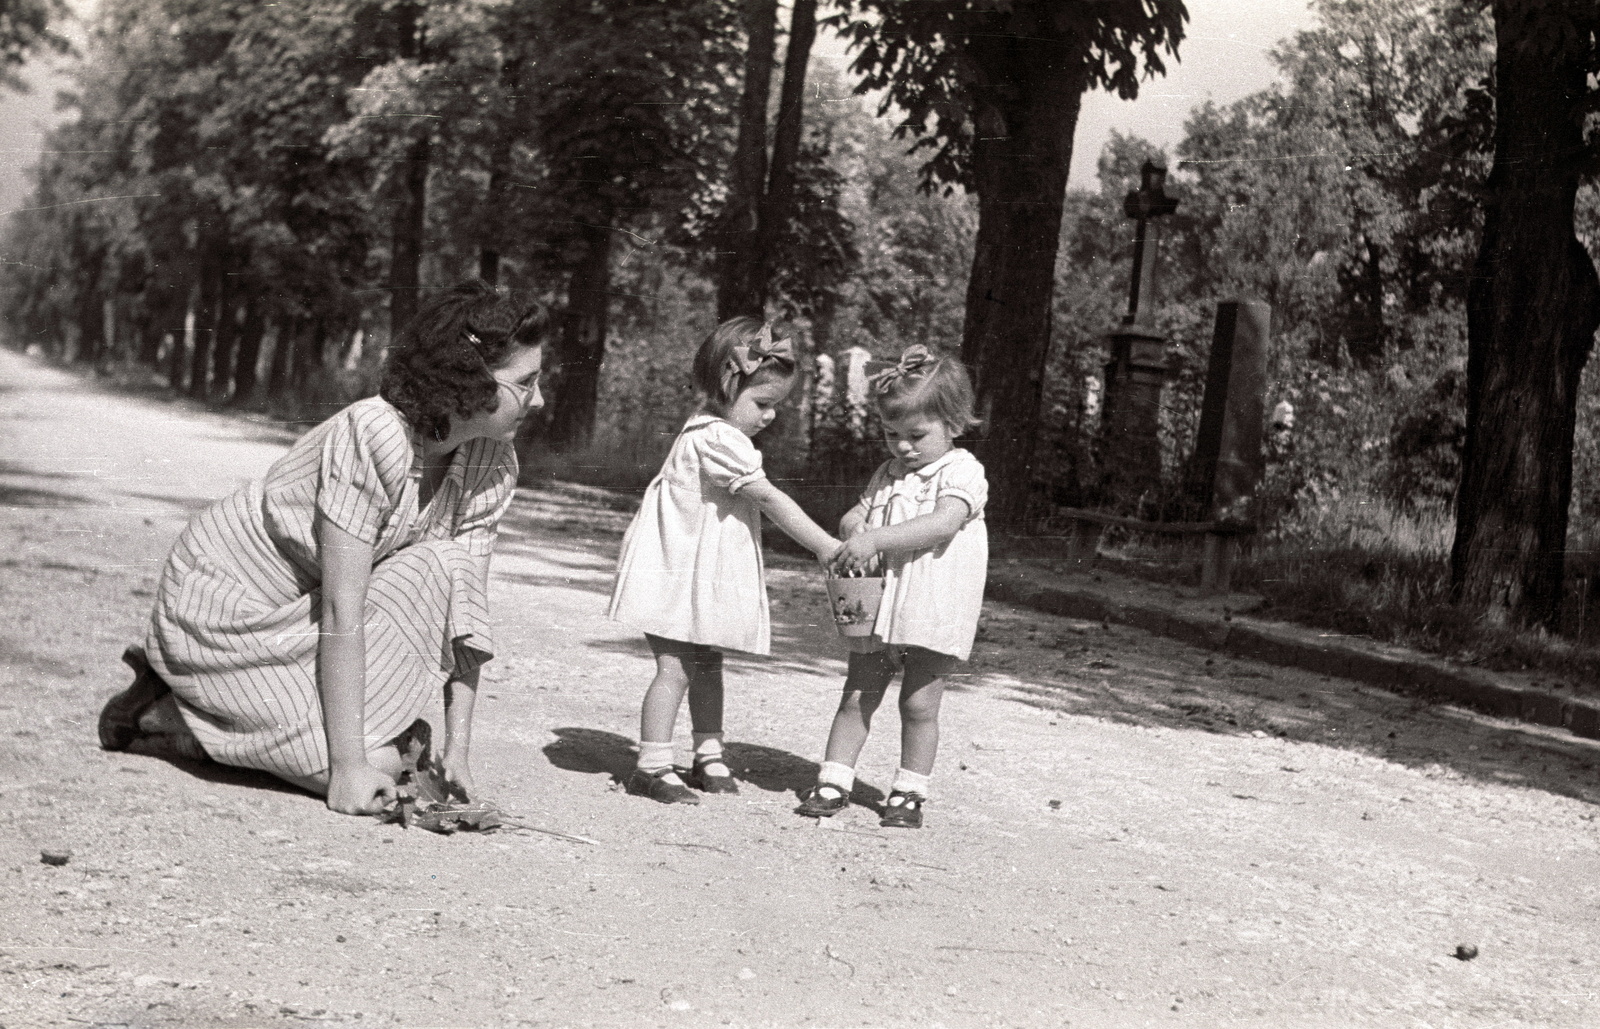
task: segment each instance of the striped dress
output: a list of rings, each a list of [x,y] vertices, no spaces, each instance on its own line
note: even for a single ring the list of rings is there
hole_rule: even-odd
[[[493,655],[486,605],[487,568],[499,520],[513,497],[518,469],[515,451],[505,443],[480,438],[457,448],[445,478],[425,508],[419,508],[421,444],[399,411],[379,396],[355,402],[306,434],[258,480],[196,515],[179,537],[163,569],[144,649],[152,667],[170,685],[187,724],[212,759],[298,779],[325,771],[330,765],[316,674],[322,572],[314,525],[316,513],[374,548],[364,625],[367,655],[365,729],[371,747],[394,737],[416,719],[449,676],[469,671]]]

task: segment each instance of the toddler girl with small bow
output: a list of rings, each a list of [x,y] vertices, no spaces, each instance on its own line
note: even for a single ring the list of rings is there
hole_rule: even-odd
[[[954,439],[975,424],[972,387],[964,367],[919,345],[906,349],[895,367],[872,379],[872,398],[882,421],[891,458],[878,467],[857,504],[840,521],[845,543],[830,562],[835,572],[859,572],[880,561],[885,587],[871,637],[852,638],[844,692],[833,721],[817,784],[803,795],[798,814],[828,818],[849,805],[857,760],[869,733],[872,718],[895,674],[900,673],[901,759],[880,820],[883,826],[920,828],[939,737],[938,718],[947,674],[970,654],[981,609],[989,550],[983,514],[988,492],[983,466],[970,452],[954,445]]]
[[[679,434],[624,537],[609,617],[643,630],[656,659],[656,673],[642,703],[638,765],[626,781],[626,791],[665,803],[699,803],[689,784],[711,794],[739,792],[722,753],[722,650],[769,654],[770,628],[760,537],[761,514],[822,559],[831,558],[841,544],[768,480],[751,438],[768,426],[796,380],[796,365],[789,340],[772,341],[771,325],[754,318],[740,317],[723,322],[698,348],[691,375],[701,403]],[[677,712],[687,692],[695,749],[687,785],[673,767],[673,738]]]

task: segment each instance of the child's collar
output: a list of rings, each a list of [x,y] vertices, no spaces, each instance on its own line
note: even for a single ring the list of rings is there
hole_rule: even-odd
[[[922,478],[927,478],[934,474],[960,455],[967,453],[963,448],[953,447],[934,461],[920,468],[912,469],[905,466],[903,459],[896,457],[890,460],[898,467],[898,477],[909,475],[916,475]]]

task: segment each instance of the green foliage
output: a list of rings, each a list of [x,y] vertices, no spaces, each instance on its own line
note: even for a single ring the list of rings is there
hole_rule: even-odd
[[[813,102],[804,111],[802,140],[794,168],[794,194],[767,260],[769,302],[783,318],[813,318],[836,304],[835,297],[861,265],[860,234],[864,227],[847,211],[851,180],[849,152],[854,143],[847,115],[830,105]],[[677,259],[705,274],[711,274],[731,195],[726,180],[731,173],[731,151],[725,151],[727,173],[705,180],[692,197],[686,216],[668,233],[669,243],[680,251]],[[809,92],[819,98],[843,92],[836,70],[814,63],[808,70]]]
[[[851,39],[858,52],[851,70],[861,75],[858,92],[882,92],[879,113],[904,112],[895,136],[914,138],[916,150],[933,150],[920,169],[925,189],[938,184],[972,186],[972,150],[976,129],[974,113],[986,92],[1006,92],[1013,84],[989,81],[980,69],[984,61],[975,58],[1044,33],[1075,46],[1085,64],[1087,88],[1105,88],[1128,100],[1137,96],[1139,76],[1164,74],[1164,51],[1176,52],[1188,14],[1181,0],[1116,0],[1085,4],[1070,0],[924,0],[915,4],[888,0],[839,0],[841,12],[829,20]]]
[[[31,57],[41,52],[67,53],[71,47],[56,27],[70,15],[65,0],[0,0],[0,87],[21,91],[27,87],[17,74]]]
[[[1178,213],[1158,226],[1164,240],[1157,264],[1157,303],[1140,311],[1167,339],[1169,368],[1160,423],[1165,497],[1147,498],[1147,511],[1172,511],[1197,427],[1216,304],[1235,297],[1264,299],[1273,310],[1266,409],[1286,400],[1294,407],[1295,429],[1271,442],[1258,514],[1268,525],[1295,512],[1321,512],[1349,497],[1386,498],[1403,510],[1432,509],[1450,499],[1459,462],[1463,401],[1453,376],[1465,358],[1464,285],[1478,234],[1477,194],[1487,170],[1491,28],[1482,12],[1430,5],[1422,0],[1314,4],[1320,24],[1283,42],[1274,53],[1283,84],[1223,107],[1207,101],[1192,111],[1168,190],[1182,200]],[[1053,338],[1040,431],[1046,492],[1058,505],[1083,503],[1092,476],[1097,392],[1107,352],[1104,336],[1121,314],[1130,272],[1130,225],[1122,210],[1122,196],[1138,185],[1138,166],[1158,151],[1145,141],[1115,133],[1100,158],[1100,192],[1069,194],[1063,222]]]

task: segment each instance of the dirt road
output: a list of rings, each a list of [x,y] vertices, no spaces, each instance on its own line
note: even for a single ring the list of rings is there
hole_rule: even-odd
[[[812,780],[843,668],[814,573],[780,557],[773,572],[774,657],[729,661],[729,738],[743,793],[690,808],[660,806],[620,791],[651,663],[642,639],[602,617],[623,515],[559,490],[524,490],[503,533],[491,592],[502,659],[488,671],[475,740],[475,773],[486,794],[526,822],[593,842],[527,831],[447,837],[330,814],[319,801],[255,774],[99,751],[93,727],[100,703],[126,683],[120,648],[140,637],[158,564],[189,513],[264,469],[287,442],[279,430],[158,402],[119,397],[0,349],[0,817],[0,1026],[1106,1026],[1592,1027],[1600,1024],[1600,747],[1310,674],[1219,658],[1138,633],[989,605],[975,662],[946,700],[943,748],[923,831],[885,830],[863,804],[820,824],[792,815],[796,789]],[[864,803],[881,797],[895,766],[896,721],[887,706],[861,765]],[[67,865],[42,864],[41,849],[71,849]],[[1475,961],[1454,958],[1458,943],[1478,947]]]

